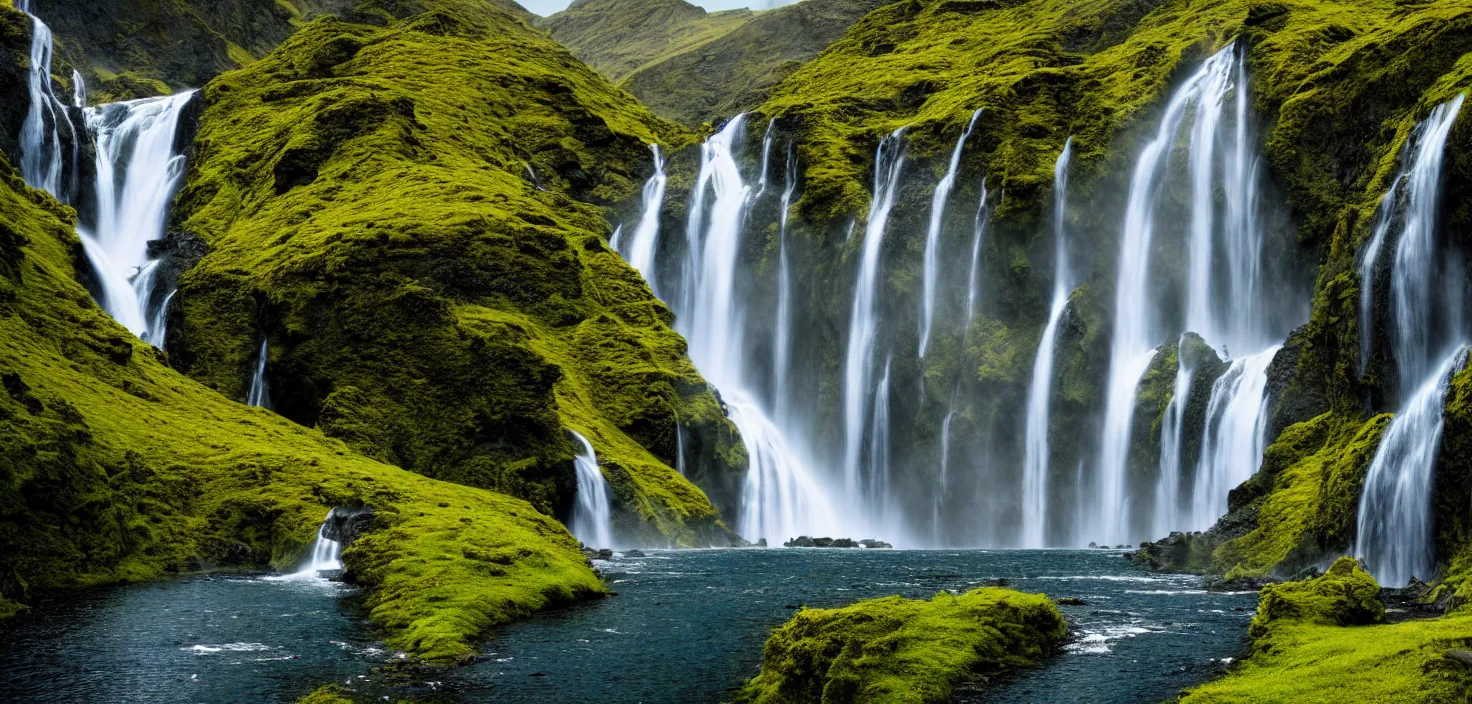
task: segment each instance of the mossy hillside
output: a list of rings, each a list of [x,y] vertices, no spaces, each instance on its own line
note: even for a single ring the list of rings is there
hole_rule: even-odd
[[[343,444],[263,410],[246,408],[169,369],[162,354],[134,338],[104,314],[75,280],[81,245],[71,226],[73,213],[43,194],[26,189],[11,167],[0,161],[0,340],[0,383],[0,576],[0,612],[55,589],[159,578],[200,568],[292,568],[298,564],[330,507],[364,505],[376,511],[370,531],[344,552],[343,561],[364,591],[371,619],[385,629],[387,643],[416,657],[448,662],[473,653],[472,643],[490,627],[547,607],[601,594],[603,587],[564,528],[523,501],[488,491],[440,482],[365,458]]]
[[[682,0],[578,0],[565,9],[535,22],[537,27],[548,31],[551,38],[570,49],[575,55],[614,81],[620,81],[647,64],[666,56],[692,50],[698,51],[707,43],[748,22],[756,14],[747,8],[714,13]]]
[[[1214,550],[1212,572],[1234,576],[1260,576],[1275,572],[1282,574],[1348,550],[1353,540],[1359,498],[1365,475],[1380,439],[1390,420],[1389,414],[1366,419],[1329,413],[1290,427],[1265,451],[1262,468],[1251,480],[1231,492],[1230,510],[1250,516],[1245,534],[1232,537]]]
[[[765,645],[761,672],[736,693],[736,701],[762,704],[781,702],[921,703],[946,701],[954,684],[970,676],[996,674],[1034,665],[1051,653],[1068,631],[1059,610],[1045,596],[985,587],[958,596],[940,591],[930,601],[905,599],[897,596],[867,600],[837,609],[804,609],[772,634]]]
[[[169,93],[202,86],[219,73],[245,66],[274,49],[303,23],[317,16],[336,15],[379,24],[429,8],[452,7],[463,11],[508,13],[528,23],[534,16],[512,0],[279,0],[271,3],[242,0],[126,0],[102,3],[73,0],[50,0],[34,8],[55,34],[57,53],[53,68],[56,81],[71,92],[73,67],[82,73],[93,104]]]
[[[745,466],[734,431],[669,326],[670,312],[603,242],[607,227],[601,207],[637,191],[649,160],[646,142],[681,143],[686,133],[652,115],[562,49],[509,16],[435,10],[381,28],[326,19],[310,23],[272,55],[211,83],[177,218],[213,250],[180,281],[180,309],[168,342],[179,368],[233,398],[243,398],[261,338],[269,340],[268,374],[275,408],[287,417],[342,438],[364,453],[424,474],[523,495],[549,514],[566,509],[573,489],[571,428],[590,438],[626,509],[670,540],[690,546],[722,541],[711,501],[674,471],[677,422],[711,448],[712,475],[738,474]]]
[[[1385,615],[1376,581],[1350,558],[1341,558],[1323,575],[1307,581],[1266,586],[1251,628],[1251,653],[1225,677],[1186,693],[1180,700],[1191,704],[1238,702],[1335,702],[1350,701],[1441,703],[1466,702],[1472,689],[1472,671],[1444,656],[1447,651],[1472,645],[1472,613],[1465,609],[1436,619],[1378,625]]]

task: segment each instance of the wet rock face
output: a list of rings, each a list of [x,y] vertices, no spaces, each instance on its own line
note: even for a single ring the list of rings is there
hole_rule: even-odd
[[[359,537],[370,529],[374,513],[370,507],[344,509],[340,508],[333,510],[323,524],[323,536],[340,543],[345,547],[349,546]]]

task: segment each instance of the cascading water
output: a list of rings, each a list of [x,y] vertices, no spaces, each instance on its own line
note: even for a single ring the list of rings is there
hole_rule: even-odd
[[[102,308],[134,334],[159,346],[163,336],[150,333],[167,293],[158,296],[156,277],[158,261],[149,259],[148,243],[163,238],[168,207],[184,176],[183,157],[173,151],[180,114],[195,94],[191,91],[176,95],[101,105],[84,111],[86,129],[95,144],[95,212],[84,213],[78,230],[87,257],[99,281]],[[75,205],[75,189],[63,189],[62,130],[73,131],[64,105],[56,98],[50,80],[51,34],[43,22],[33,17],[32,72],[30,78],[30,106],[20,140],[22,170],[27,183]],[[85,103],[85,89],[77,75],[74,100]]]
[[[1229,491],[1251,477],[1259,465],[1266,445],[1268,368],[1281,346],[1273,346],[1263,352],[1234,360],[1228,370],[1215,380],[1207,409],[1201,456],[1192,496],[1191,515],[1183,522],[1187,530],[1205,530],[1227,512]]]
[[[891,359],[886,359],[883,373],[876,387],[871,429],[869,434],[870,440],[868,473],[862,485],[861,493],[868,516],[875,524],[883,525],[887,522],[890,492],[890,460],[891,456],[890,429]]]
[[[942,421],[940,445],[939,479],[933,502],[932,519],[932,543],[936,546],[943,545],[940,511],[948,492],[948,480],[950,456],[951,425],[955,415],[955,410],[949,410]]]
[[[894,205],[904,162],[904,126],[880,141],[876,152],[874,184],[852,305],[844,375],[845,442],[844,469],[845,482],[851,496],[862,496],[863,441],[865,436],[871,391],[870,384],[878,322],[876,299],[883,240],[890,212]]]
[[[956,181],[963,148],[983,110],[977,109],[973,113],[965,129],[955,145],[949,161],[947,171],[937,184],[933,195],[923,260],[922,285],[923,295],[921,309],[918,355],[921,359],[925,357],[933,325],[936,290],[939,283],[939,252],[940,236],[946,204]]]
[[[1155,346],[1164,333],[1191,331],[1228,350],[1260,350],[1283,336],[1256,301],[1262,300],[1262,236],[1257,220],[1258,168],[1250,134],[1244,51],[1235,42],[1208,59],[1172,96],[1160,121],[1155,137],[1142,151],[1132,177],[1122,233],[1100,463],[1095,490],[1099,497],[1086,520],[1086,531],[1114,544],[1131,540],[1131,511],[1126,482],[1135,401],[1140,379],[1156,356]],[[1162,207],[1178,134],[1188,115],[1192,115],[1187,146],[1190,193],[1184,316],[1178,327],[1165,321],[1167,307],[1150,291],[1152,243],[1156,216]],[[1218,133],[1226,97],[1236,91],[1235,131],[1230,144]],[[1204,471],[1236,477],[1242,467],[1204,467]],[[1227,252],[1225,268],[1213,261],[1217,251]],[[1237,402],[1253,409],[1262,407],[1259,398]],[[1157,485],[1156,497],[1165,495],[1171,488]],[[1179,453],[1179,439],[1172,438],[1174,452]],[[1163,482],[1176,480],[1162,475]]]
[[[643,204],[641,217],[629,241],[626,259],[628,263],[640,272],[652,290],[658,295],[660,290],[656,278],[655,259],[659,238],[659,214],[664,199],[667,181],[661,152],[658,144],[650,144],[653,157],[654,172],[643,188]]]
[[[263,338],[259,347],[253,373],[248,388],[246,402],[248,406],[263,407],[270,407],[269,389],[266,372],[268,357],[268,340]]]
[[[1374,323],[1374,302],[1377,267],[1381,250],[1393,222],[1396,208],[1396,200],[1404,174],[1397,174],[1379,203],[1376,222],[1371,237],[1362,254],[1360,266],[1360,288],[1359,323],[1360,350],[1359,369],[1362,375],[1369,361],[1373,347]]]
[[[330,539],[325,536],[326,526],[337,510],[332,508],[320,527],[312,547],[309,561],[299,571],[269,578],[278,581],[311,581],[321,579],[320,572],[344,569],[341,559],[342,546],[339,541]]]
[[[841,523],[829,499],[833,494],[813,471],[805,450],[792,444],[757,401],[757,392],[746,383],[743,313],[736,295],[737,265],[744,214],[750,190],[743,182],[733,148],[744,128],[745,115],[734,118],[702,146],[700,170],[691,200],[686,240],[690,249],[683,269],[676,326],[689,342],[689,355],[706,379],[719,389],[730,419],[740,432],[749,462],[742,489],[739,532],[751,541],[763,538],[778,540],[795,536],[840,533]]]
[[[980,265],[981,251],[990,217],[990,211],[988,205],[988,193],[984,178],[980,189],[981,193],[977,211],[974,222],[972,243],[970,255],[970,271],[968,277],[968,287],[966,301],[966,325],[968,329],[974,320],[976,304],[979,297],[980,279]]]
[[[757,189],[751,198],[753,202],[765,193],[768,183],[768,172],[770,152],[774,135],[775,117],[769,121],[763,136],[760,166]]]
[[[1192,361],[1179,354],[1179,350],[1185,345],[1187,337],[1183,335],[1177,343],[1179,361],[1171,399],[1163,415],[1161,427],[1161,446],[1159,464],[1159,477],[1156,490],[1153,535],[1163,535],[1180,528],[1179,515],[1184,420],[1194,373]]]
[[[606,478],[602,474],[594,449],[585,437],[574,431],[569,431],[582,450],[574,459],[577,489],[577,494],[569,527],[574,536],[586,545],[598,548],[611,548],[614,544],[612,524],[612,506]]]
[[[1404,206],[1389,274],[1391,349],[1397,369],[1400,410],[1383,436],[1363,485],[1357,524],[1356,553],[1364,559],[1381,583],[1393,586],[1406,584],[1412,576],[1429,577],[1434,566],[1431,501],[1432,477],[1442,431],[1442,410],[1449,378],[1465,364],[1467,339],[1462,263],[1438,246],[1436,229],[1445,144],[1465,98],[1461,95],[1435,109],[1416,129],[1412,155],[1402,161],[1407,169],[1392,187],[1404,182]],[[1398,200],[1393,193],[1382,203],[1388,207]]]
[[[1053,291],[1049,317],[1040,340],[1033,367],[1027,405],[1022,496],[1022,530],[1020,544],[1025,547],[1045,547],[1048,516],[1049,426],[1054,361],[1057,331],[1073,285],[1066,238],[1067,171],[1071,159],[1073,139],[1069,137],[1055,164],[1053,193],[1054,241],[1055,259]]]
[[[30,49],[30,70],[28,76],[29,105],[19,138],[21,173],[28,185],[43,190],[65,201],[69,195],[62,191],[64,165],[62,131],[75,138],[74,129],[66,115],[66,108],[57,98],[52,87],[51,72],[53,42],[51,29],[43,22],[32,14],[32,41]],[[23,5],[21,11],[29,13]]]
[[[781,420],[786,418],[790,392],[788,385],[793,321],[791,279],[787,247],[787,234],[789,213],[798,178],[795,146],[789,143],[784,173],[785,183],[780,203],[781,211],[779,217],[779,255],[777,300],[775,313],[773,343],[773,382],[775,402],[775,417]]]
[[[1466,364],[1467,352],[1465,347],[1456,350],[1440,364],[1433,374],[1403,402],[1400,411],[1385,431],[1365,479],[1357,521],[1356,553],[1366,562],[1378,581],[1391,586],[1404,586],[1413,578],[1431,579],[1435,568],[1432,507],[1433,471],[1440,446],[1444,421],[1443,407],[1451,379]]]

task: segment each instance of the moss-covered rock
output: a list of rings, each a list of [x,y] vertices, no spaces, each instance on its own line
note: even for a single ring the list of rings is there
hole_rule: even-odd
[[[899,702],[914,703],[946,701],[954,684],[970,676],[999,673],[1034,665],[1049,654],[1068,632],[1059,610],[1044,596],[984,587],[958,596],[942,591],[928,601],[905,599],[897,596],[868,600],[837,609],[802,609],[785,625],[775,630],[765,645],[761,672],[737,692],[736,701],[760,704],[822,702],[826,704]]]
[[[0,160],[0,345],[0,583],[0,614],[51,590],[146,579],[206,568],[292,568],[303,556],[330,507],[367,506],[374,510],[371,528],[343,553],[346,570],[363,587],[371,619],[385,629],[387,643],[416,657],[448,662],[473,654],[472,643],[491,627],[546,607],[602,594],[605,589],[563,527],[520,500],[496,493],[437,481],[362,457],[346,445],[260,409],[243,407],[168,368],[163,355],[130,335],[97,307],[75,277],[81,244],[73,229],[73,212],[40,192],[27,189],[8,163]]]
[[[1266,586],[1251,628],[1252,652],[1225,677],[1186,693],[1179,701],[1192,703],[1329,702],[1359,701],[1451,704],[1465,702],[1472,689],[1472,669],[1446,656],[1449,651],[1472,645],[1472,612],[1464,610],[1439,618],[1380,625],[1384,614],[1376,581],[1350,558],[1340,558],[1324,575],[1302,582]]]
[[[728,542],[707,496],[674,471],[677,423],[707,448],[708,474],[738,477],[746,462],[733,426],[685,355],[685,342],[669,328],[671,313],[603,240],[607,228],[601,207],[639,190],[651,142],[682,143],[687,134],[652,115],[563,50],[507,13],[433,9],[383,27],[324,19],[310,23],[270,56],[212,82],[176,215],[184,230],[204,240],[211,252],[181,278],[168,344],[177,367],[228,396],[242,399],[261,339],[269,340],[268,374],[274,408],[287,417],[342,439],[361,453],[434,477],[515,493],[552,515],[568,509],[574,488],[568,427],[590,439],[619,498],[619,530],[627,539],[701,546]]]

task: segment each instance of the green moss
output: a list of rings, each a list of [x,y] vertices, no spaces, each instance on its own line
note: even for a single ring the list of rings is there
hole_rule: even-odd
[[[726,542],[710,499],[673,470],[677,422],[711,448],[712,474],[738,474],[745,468],[736,433],[670,327],[671,314],[632,270],[602,243],[607,227],[602,207],[638,191],[648,160],[647,142],[681,143],[688,134],[651,114],[555,44],[504,13],[433,10],[381,27],[323,19],[308,24],[273,54],[212,82],[177,215],[212,251],[179,282],[182,319],[170,326],[175,360],[188,374],[232,397],[242,398],[259,341],[270,340],[269,374],[276,411],[304,425],[317,425],[366,454],[430,476],[516,493],[550,513],[571,500],[573,448],[563,430],[576,429],[593,443],[632,532],[662,543],[703,546]]]
[[[1187,693],[1180,701],[1195,704],[1215,703],[1320,702],[1367,701],[1393,703],[1464,703],[1472,689],[1472,670],[1443,656],[1449,650],[1472,645],[1472,612],[1464,610],[1440,618],[1370,626],[1382,620],[1384,611],[1378,599],[1379,586],[1351,558],[1340,558],[1325,575],[1303,582],[1267,586],[1251,629],[1252,653],[1227,676]]]
[[[295,704],[353,704],[353,700],[348,696],[348,692],[343,688],[336,685],[325,685],[315,690],[309,694],[297,700]]]
[[[957,596],[942,591],[928,601],[889,597],[864,601],[839,609],[802,609],[785,625],[775,630],[765,645],[762,670],[737,693],[737,702],[854,702],[945,702],[953,684],[969,676],[999,673],[1036,664],[1066,635],[1067,627],[1056,607],[1045,596],[985,587]]]
[[[1256,515],[1254,527],[1242,537],[1227,541],[1215,550],[1214,561],[1218,573],[1225,572],[1229,577],[1266,575],[1281,566],[1289,569],[1347,549],[1352,536],[1360,490],[1380,437],[1391,419],[1388,414],[1366,420],[1330,413],[1290,427],[1266,450],[1262,468],[1247,484],[1233,492],[1234,510],[1249,500]]]
[[[420,658],[448,662],[473,654],[472,643],[489,628],[545,607],[599,595],[605,590],[564,528],[523,501],[492,492],[432,480],[358,455],[343,444],[268,412],[239,405],[166,367],[163,354],[132,337],[97,308],[75,277],[81,245],[71,226],[73,211],[26,187],[10,167],[0,160],[0,312],[0,467],[0,601],[6,611],[49,590],[148,579],[204,568],[291,568],[299,562],[329,507],[363,505],[375,509],[371,530],[345,551],[343,561],[362,586],[372,620],[385,629],[387,644]]]

